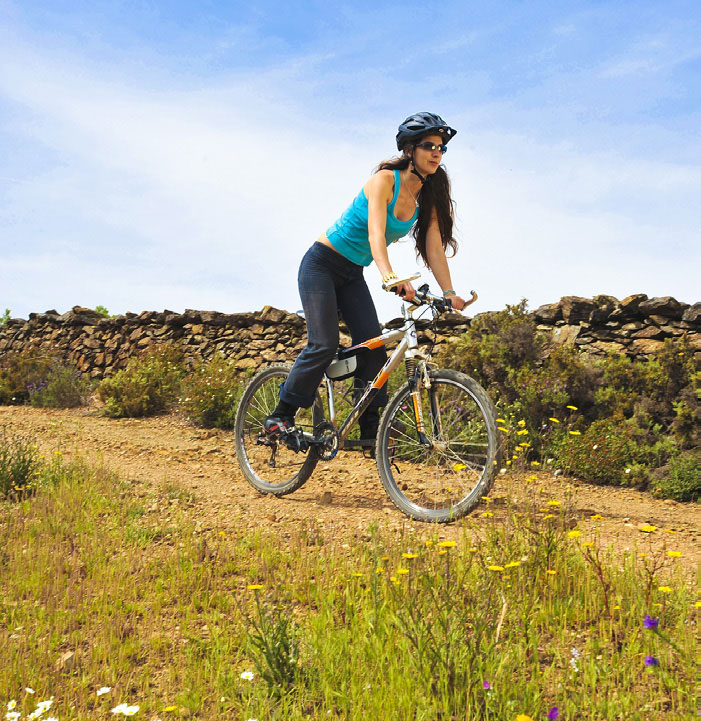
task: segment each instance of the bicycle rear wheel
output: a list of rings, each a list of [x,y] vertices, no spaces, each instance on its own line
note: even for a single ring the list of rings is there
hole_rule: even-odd
[[[441,523],[457,520],[471,511],[488,492],[496,473],[497,435],[494,406],[486,393],[474,380],[463,374],[452,370],[438,370],[429,373],[430,388],[420,385],[419,395],[425,430],[423,435],[418,432],[412,396],[408,384],[401,387],[389,402],[380,423],[376,451],[378,471],[387,494],[396,506],[407,515],[416,520]]]
[[[261,493],[281,496],[297,490],[310,476],[318,461],[317,446],[311,446],[308,450],[296,452],[287,446],[284,440],[270,440],[265,433],[263,423],[266,417],[271,414],[278,401],[279,386],[287,377],[291,367],[287,365],[274,365],[266,368],[253,377],[244,391],[237,411],[234,428],[236,453],[241,470],[249,483]],[[312,435],[315,427],[323,420],[323,410],[318,395],[311,409],[299,409],[295,419],[295,426],[306,434]]]

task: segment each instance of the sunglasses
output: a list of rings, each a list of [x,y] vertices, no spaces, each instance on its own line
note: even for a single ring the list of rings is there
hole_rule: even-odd
[[[432,152],[436,150],[440,150],[441,154],[445,154],[447,150],[447,145],[436,145],[430,142],[421,142],[423,143],[418,143],[414,146],[420,148],[427,151]]]

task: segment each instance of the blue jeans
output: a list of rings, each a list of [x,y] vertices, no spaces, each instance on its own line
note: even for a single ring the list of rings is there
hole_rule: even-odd
[[[349,328],[354,345],[379,335],[381,331],[375,307],[363,275],[363,266],[357,265],[322,243],[315,242],[303,257],[298,274],[298,285],[307,324],[308,344],[295,361],[290,373],[280,390],[280,398],[287,403],[300,407],[311,407],[326,368],[336,354],[339,343],[339,312]],[[372,381],[386,361],[387,355],[384,346],[377,349],[361,351],[358,355],[358,367],[355,374],[355,385],[357,390],[364,388],[368,381]],[[373,400],[369,409],[386,405],[388,396],[386,386]]]

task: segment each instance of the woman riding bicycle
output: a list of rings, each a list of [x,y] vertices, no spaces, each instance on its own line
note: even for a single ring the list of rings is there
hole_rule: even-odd
[[[417,254],[429,268],[454,308],[461,310],[466,302],[453,288],[445,252],[448,245],[455,253],[457,244],[453,237],[453,209],[448,175],[440,163],[449,141],[457,133],[436,114],[421,112],[407,118],[399,127],[396,140],[401,156],[381,163],[345,212],[306,252],[299,269],[298,284],[307,324],[308,344],[298,357],[280,390],[278,405],[264,423],[265,431],[273,437],[295,432],[294,417],[298,408],[311,406],[325,370],[337,352],[339,339],[338,312],[347,325],[354,345],[379,335],[381,331],[372,297],[363,277],[363,268],[374,261],[385,284],[397,279],[388,257],[387,246],[409,233],[414,237]],[[385,364],[386,351],[382,347],[359,354],[354,387],[360,393]],[[386,387],[379,393],[359,420],[362,439],[374,439],[377,432],[380,408],[388,403]],[[410,282],[397,285],[394,291],[410,301],[416,294]]]

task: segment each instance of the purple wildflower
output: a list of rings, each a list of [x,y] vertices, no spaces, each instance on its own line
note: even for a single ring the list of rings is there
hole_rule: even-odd
[[[644,664],[649,667],[655,667],[659,666],[659,661],[656,657],[650,656],[646,656],[644,660]]]
[[[559,716],[559,710],[557,706],[553,706],[549,711],[547,717],[549,721],[555,721]]]
[[[483,683],[483,688],[486,690],[491,690],[492,687],[490,683],[491,682],[485,681]]]
[[[645,629],[656,629],[659,624],[659,619],[651,617],[651,616],[646,614],[643,624]]]

